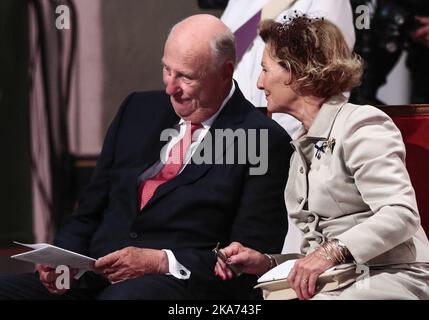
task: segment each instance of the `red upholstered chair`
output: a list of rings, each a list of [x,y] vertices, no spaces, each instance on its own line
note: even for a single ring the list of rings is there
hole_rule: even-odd
[[[427,235],[429,236],[429,165],[429,105],[403,105],[401,106],[379,106],[379,108],[388,114],[393,120],[401,132],[405,143],[407,155],[406,156],[406,164],[415,191],[423,228],[425,229]]]

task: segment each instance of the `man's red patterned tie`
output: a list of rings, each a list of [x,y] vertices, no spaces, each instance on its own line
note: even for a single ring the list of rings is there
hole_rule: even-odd
[[[188,122],[186,129],[184,137],[174,145],[170,152],[167,162],[165,165],[157,175],[149,179],[142,182],[139,188],[140,210],[147,204],[154,194],[157,188],[162,184],[176,177],[183,165],[184,158],[188,149],[192,142],[192,136],[195,131],[203,126],[200,124],[189,124]]]

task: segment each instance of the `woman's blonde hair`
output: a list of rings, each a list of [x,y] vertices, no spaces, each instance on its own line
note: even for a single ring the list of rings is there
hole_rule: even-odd
[[[284,23],[279,23],[272,20],[262,21],[259,27],[259,34],[267,45],[273,58],[291,74],[290,85],[297,94],[305,96],[310,95],[321,97],[329,97],[352,89],[360,84],[363,68],[362,62],[359,56],[351,52],[340,30],[332,23],[322,18],[313,19],[303,15],[290,18]]]

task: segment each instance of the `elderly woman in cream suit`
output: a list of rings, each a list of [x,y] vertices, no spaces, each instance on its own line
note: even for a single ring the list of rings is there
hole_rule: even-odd
[[[300,299],[429,299],[429,242],[421,226],[414,192],[405,165],[405,149],[400,132],[388,116],[372,106],[361,106],[350,104],[342,94],[359,84],[362,71],[362,62],[350,52],[341,33],[335,25],[324,19],[309,19],[304,16],[296,16],[283,24],[267,21],[261,25],[260,34],[266,44],[262,62],[263,69],[258,81],[258,87],[266,93],[269,112],[282,112],[290,114],[302,122],[302,128],[294,137],[292,142],[295,152],[292,158],[285,196],[288,213],[303,235],[301,250],[305,256],[296,262],[288,277],[288,281]],[[261,275],[277,264],[282,257],[261,253],[235,241],[221,251],[228,257],[226,264],[219,259],[214,272],[224,280],[234,277],[227,264],[234,265],[246,273]],[[319,274],[336,265],[352,261],[359,265],[366,265],[370,277],[356,277],[357,281],[330,292],[317,293],[316,287]]]

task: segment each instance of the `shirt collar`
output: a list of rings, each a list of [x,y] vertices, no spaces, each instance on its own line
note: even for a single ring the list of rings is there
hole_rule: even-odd
[[[210,128],[220,113],[223,109],[234,93],[236,88],[235,85],[234,81],[232,81],[232,84],[231,89],[228,95],[223,101],[218,111],[209,118],[201,123],[204,128]],[[179,122],[179,126],[181,126],[185,121],[182,117]]]

